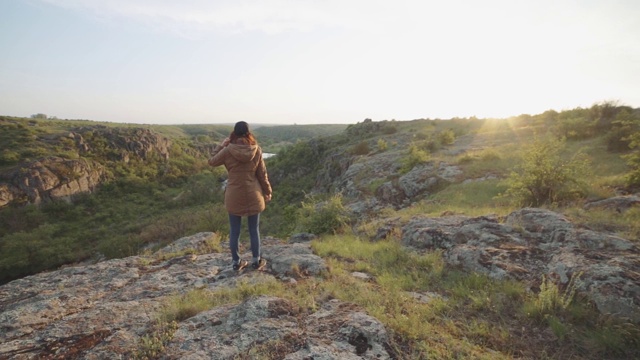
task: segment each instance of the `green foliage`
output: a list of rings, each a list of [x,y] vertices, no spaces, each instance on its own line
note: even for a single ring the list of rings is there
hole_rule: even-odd
[[[19,153],[16,152],[8,149],[4,149],[0,154],[0,165],[11,165],[16,163],[19,161],[20,157]]]
[[[412,143],[409,147],[407,155],[400,160],[402,164],[398,173],[405,174],[410,171],[417,165],[425,163],[430,159],[429,153],[421,149],[416,145]]]
[[[629,142],[629,146],[632,150],[632,152],[624,157],[626,159],[627,163],[631,169],[627,176],[627,184],[632,187],[640,187],[640,130],[628,137]]]
[[[369,145],[367,141],[361,141],[361,142],[353,146],[351,153],[355,155],[365,155],[369,153],[370,151]]]
[[[529,316],[538,319],[542,319],[549,315],[555,316],[568,309],[574,300],[577,289],[580,285],[579,280],[581,273],[572,275],[563,292],[553,281],[543,275],[540,286],[540,290],[536,297],[524,305],[525,313]]]
[[[377,146],[379,151],[382,152],[386,151],[388,147],[387,140],[386,142],[383,138],[379,138],[377,142]]]
[[[298,211],[297,218],[297,230],[303,232],[309,232],[317,235],[335,233],[351,221],[349,211],[342,205],[342,196],[339,194],[335,194],[325,201],[321,201],[317,198],[309,197],[303,202],[301,207]]]
[[[456,136],[454,131],[451,129],[448,129],[444,130],[438,134],[438,139],[440,143],[444,145],[448,145],[453,144],[454,141]]]
[[[180,188],[171,188],[158,183],[142,181],[138,178],[124,179],[105,185],[92,195],[78,196],[74,204],[59,201],[51,202],[39,207],[33,206],[0,209],[0,222],[7,225],[0,227],[0,283],[66,264],[97,257],[116,258],[138,254],[147,244],[166,244],[184,236],[203,231],[215,231],[228,232],[228,218],[222,202],[223,194],[216,177],[213,173],[203,173],[189,179]]]
[[[387,121],[387,120],[375,122],[369,119],[365,119],[365,121],[358,123],[354,125],[350,125],[346,128],[345,132],[348,137],[352,139],[366,139],[371,137],[377,134],[389,135],[393,134],[397,132],[397,127],[395,121]]]
[[[275,142],[286,142],[291,144],[296,142],[299,140],[308,140],[316,138],[332,136],[342,133],[348,126],[344,124],[324,124],[320,125],[306,125],[302,126],[298,125],[261,126],[253,129],[253,132],[258,136],[261,143],[269,140]]]
[[[617,102],[613,101],[605,101],[600,103],[595,104],[589,109],[590,113],[590,117],[593,121],[593,126],[595,131],[602,132],[610,130],[617,115],[619,111],[623,109],[623,107],[619,106]]]
[[[555,115],[554,130],[557,136],[566,138],[567,139],[586,139],[595,135],[595,132],[593,128],[593,122],[590,117],[590,109],[576,108],[577,109],[567,110]]]
[[[632,137],[635,132],[640,132],[640,113],[623,107],[616,115],[612,123],[612,129],[606,134],[607,150],[615,152],[625,152],[629,151]]]
[[[525,206],[538,206],[546,204],[560,203],[575,199],[584,194],[584,185],[587,178],[589,161],[580,151],[567,159],[562,158],[562,152],[565,147],[565,141],[549,137],[545,139],[537,139],[530,145],[523,149],[522,163],[517,167],[516,171],[512,172],[507,181],[508,188],[504,195],[513,198],[518,203]]]
[[[133,354],[133,359],[138,359],[142,360],[147,359],[155,359],[164,353],[166,344],[172,340],[176,331],[179,328],[177,322],[173,321],[168,323],[161,321],[159,321],[154,324],[150,333],[142,336],[139,340],[138,347]]]

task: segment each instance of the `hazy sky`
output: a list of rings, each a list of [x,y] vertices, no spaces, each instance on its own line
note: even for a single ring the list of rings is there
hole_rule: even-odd
[[[257,123],[357,123],[365,118],[407,120],[419,118],[498,117],[590,106],[603,100],[640,107],[640,1],[592,0],[483,1],[371,0],[0,0],[0,115],[23,116],[40,113],[61,118],[140,123],[217,123],[244,120]]]

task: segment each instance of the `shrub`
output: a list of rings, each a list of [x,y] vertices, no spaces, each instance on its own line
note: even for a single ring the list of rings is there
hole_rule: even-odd
[[[624,152],[629,150],[631,141],[632,141],[631,136],[636,132],[640,130],[640,115],[631,111],[632,110],[624,108],[618,112],[613,123],[613,129],[608,134],[606,140],[608,150],[614,152]]]
[[[576,153],[571,159],[565,160],[560,156],[565,147],[564,139],[559,140],[551,137],[543,140],[537,139],[524,149],[522,161],[515,171],[511,173],[507,181],[508,188],[504,196],[511,197],[522,206],[540,206],[544,204],[559,203],[574,199],[584,194],[584,181],[587,177],[589,162],[581,152]]]
[[[629,186],[634,187],[640,187],[640,130],[629,137],[630,142],[629,147],[634,151],[631,153],[623,157],[627,160],[627,164],[631,167],[631,171],[627,175],[627,182]]]
[[[310,232],[317,235],[335,233],[342,227],[350,222],[350,218],[348,210],[343,206],[341,194],[336,194],[327,200],[322,202],[312,197],[302,202],[302,207],[298,210],[297,223],[298,231]]]
[[[406,157],[401,160],[402,164],[401,169],[400,167],[399,171],[402,175],[412,170],[416,165],[427,162],[429,159],[429,153],[419,148],[415,144],[411,144],[408,153]]]
[[[438,134],[438,139],[440,143],[444,145],[448,145],[452,144],[455,140],[455,134],[453,130],[449,129],[443,131]]]
[[[383,133],[389,135],[393,134],[397,132],[397,127],[394,125],[386,125],[383,129]]]
[[[548,315],[557,315],[559,312],[567,310],[575,298],[576,291],[579,286],[579,280],[581,273],[572,275],[566,287],[563,291],[552,281],[543,275],[540,287],[540,291],[535,298],[525,305],[525,312],[529,316],[541,319]]]
[[[384,139],[380,138],[377,143],[378,149],[378,150],[382,152],[387,150],[388,146],[387,142]]]
[[[351,151],[353,155],[365,155],[369,153],[370,151],[369,145],[367,141],[362,141],[354,146]]]

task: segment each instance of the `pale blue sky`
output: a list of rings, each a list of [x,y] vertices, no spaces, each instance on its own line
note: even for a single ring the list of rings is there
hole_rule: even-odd
[[[257,123],[357,123],[365,118],[407,120],[419,118],[498,117],[590,106],[603,100],[640,107],[640,1],[496,0],[481,1],[369,0],[0,0],[0,115],[23,116],[40,113],[61,118],[140,123],[227,123],[242,120]]]

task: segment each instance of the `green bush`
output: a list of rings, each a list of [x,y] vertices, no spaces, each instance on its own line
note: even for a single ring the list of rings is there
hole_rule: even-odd
[[[387,142],[384,139],[380,138],[377,142],[378,150],[382,152],[387,150],[388,146]]]
[[[454,140],[455,142],[455,136],[456,138],[454,131],[450,129],[448,129],[443,131],[438,134],[438,139],[440,143],[444,145],[448,145],[453,144]]]
[[[350,222],[350,212],[343,206],[341,194],[337,194],[324,201],[320,201],[316,198],[310,197],[303,201],[302,205],[297,214],[297,231],[304,232],[309,232],[317,235],[334,233]]]
[[[626,175],[627,184],[632,187],[640,187],[640,131],[635,133],[628,138],[630,142],[629,146],[633,152],[623,157],[627,160],[627,164],[631,167],[631,171]]]
[[[353,155],[365,155],[369,153],[370,151],[369,145],[367,141],[363,141],[353,146],[353,147],[351,151]]]
[[[521,164],[510,175],[506,182],[508,187],[504,195],[513,199],[522,206],[540,206],[544,204],[560,203],[575,199],[584,195],[585,181],[588,177],[589,160],[580,152],[565,160],[562,156],[562,152],[565,148],[565,141],[550,137],[542,140],[537,139],[530,145],[523,149],[523,155]]]
[[[633,112],[628,109],[624,108],[618,112],[613,123],[612,129],[607,133],[606,140],[608,150],[614,152],[626,152],[630,150],[631,137],[635,132],[640,131],[640,114]]]
[[[430,157],[428,152],[419,148],[414,143],[409,146],[408,154],[401,159],[402,165],[399,171],[401,174],[405,174],[413,169],[416,165],[427,162]]]

